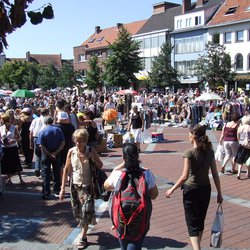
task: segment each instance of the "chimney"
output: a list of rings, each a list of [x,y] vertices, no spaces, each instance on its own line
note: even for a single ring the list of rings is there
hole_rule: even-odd
[[[100,27],[101,26],[95,26],[95,33],[98,34],[99,34],[101,30]]]
[[[179,6],[181,5],[169,2],[162,2],[160,3],[154,4],[153,7],[153,14],[163,13],[164,12],[168,9]]]
[[[30,52],[28,52],[30,51],[26,52],[26,61],[30,62]]]
[[[191,6],[191,0],[182,0],[182,14],[184,14],[188,11],[190,10]]]
[[[117,23],[117,28],[118,30],[124,25],[122,23]]]
[[[201,7],[205,4],[206,0],[197,0],[196,7]]]

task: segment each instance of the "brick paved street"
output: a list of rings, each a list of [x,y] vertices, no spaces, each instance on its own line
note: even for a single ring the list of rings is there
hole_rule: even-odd
[[[6,187],[4,192],[0,197],[0,249],[76,249],[75,245],[79,232],[71,211],[69,196],[65,201],[61,202],[56,198],[47,202],[41,199],[41,179],[35,177],[33,169],[24,169],[24,180],[28,183],[24,186],[15,183],[12,187]],[[183,163],[182,156],[183,151],[191,146],[188,140],[188,130],[181,128],[170,128],[162,126],[157,126],[158,131],[164,132],[165,143],[142,144],[143,152],[140,156],[144,166],[151,169],[155,175],[160,192],[157,200],[153,201],[153,212],[150,230],[144,244],[145,249],[191,249],[184,219],[181,190],[177,190],[170,199],[165,199],[165,192],[172,182],[176,181],[182,172]],[[223,249],[250,249],[250,197],[249,193],[250,179],[237,180],[236,175],[226,174],[220,175],[224,199],[223,208],[225,216],[225,231],[223,237]],[[98,200],[97,207],[98,224],[91,228],[88,237],[90,245],[87,249],[112,249],[119,248],[118,242],[111,231],[111,223],[108,214],[107,204]],[[203,249],[208,249],[211,226],[217,205],[214,185],[212,185],[212,197],[207,216],[205,229],[202,243]],[[115,148],[101,156],[104,163],[104,169],[109,174],[116,165],[121,162],[121,148]],[[207,131],[215,147],[218,141],[220,131]],[[13,178],[13,182],[17,182],[17,178]],[[217,168],[220,169],[220,163]]]

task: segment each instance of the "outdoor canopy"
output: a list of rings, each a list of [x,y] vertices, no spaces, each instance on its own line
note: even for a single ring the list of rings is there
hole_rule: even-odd
[[[28,98],[32,98],[35,97],[35,93],[25,89],[19,89],[15,91],[11,94],[11,96],[16,97]]]
[[[135,91],[131,89],[123,89],[125,90],[121,90],[117,92],[116,93],[116,94],[123,95],[129,95],[129,94],[133,95],[137,95],[138,93]]]
[[[210,92],[212,93],[204,93],[200,95],[200,96],[195,99],[195,101],[214,101],[218,100],[219,101],[224,99],[222,98],[218,95],[216,93]]]

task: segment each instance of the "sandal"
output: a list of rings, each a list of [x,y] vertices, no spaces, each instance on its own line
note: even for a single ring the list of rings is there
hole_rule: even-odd
[[[234,170],[231,170],[230,173],[235,174],[239,173],[238,172],[235,168]]]
[[[88,243],[87,240],[87,238],[81,238],[81,239],[78,244],[78,246],[77,244],[78,250],[81,250],[86,248]]]
[[[225,174],[223,173],[225,173],[225,168],[221,168],[221,173]]]

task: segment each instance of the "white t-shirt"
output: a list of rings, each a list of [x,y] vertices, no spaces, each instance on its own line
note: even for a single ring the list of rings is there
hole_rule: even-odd
[[[116,188],[117,182],[118,184],[118,179],[119,179],[122,173],[122,171],[118,170],[114,170],[116,171],[113,171],[110,175],[107,180],[108,184],[113,187]],[[149,190],[155,186],[155,180],[154,176],[150,170],[147,170],[143,172],[144,176],[145,176],[145,180],[148,186],[148,188]]]

